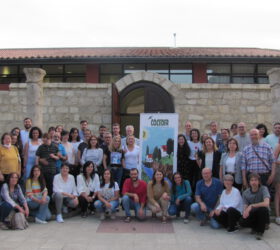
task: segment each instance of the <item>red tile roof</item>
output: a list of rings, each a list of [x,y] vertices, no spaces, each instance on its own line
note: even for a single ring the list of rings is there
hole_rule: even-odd
[[[251,48],[217,48],[179,47],[175,48],[161,47],[125,47],[117,48],[119,47],[106,48],[104,47],[100,48],[97,47],[93,48],[63,48],[19,49],[0,49],[0,59],[27,59],[68,58],[183,58],[216,57],[233,57],[240,58],[238,57],[254,58],[258,57],[273,58],[280,58],[280,50]]]

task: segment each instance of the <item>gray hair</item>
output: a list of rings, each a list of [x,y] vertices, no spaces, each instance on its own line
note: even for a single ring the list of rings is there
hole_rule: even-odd
[[[232,175],[231,174],[227,174],[224,176],[224,180],[228,180],[234,182],[234,179]]]

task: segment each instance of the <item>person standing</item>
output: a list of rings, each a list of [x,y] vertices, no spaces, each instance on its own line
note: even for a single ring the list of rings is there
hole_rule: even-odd
[[[142,220],[145,216],[145,207],[147,199],[147,185],[145,181],[139,179],[138,177],[139,173],[138,169],[134,168],[130,169],[130,178],[126,179],[123,185],[122,195],[123,194],[122,200],[122,204],[125,211],[125,215],[126,217],[124,221],[128,223],[131,221],[131,216],[130,209],[136,210],[135,211],[135,216],[140,220]]]
[[[192,125],[190,121],[186,121],[185,126],[185,131],[184,135],[186,139],[186,141],[189,141],[190,139],[190,132],[192,128]]]
[[[224,128],[222,129],[221,130],[221,138],[219,144],[218,150],[221,154],[226,152],[227,150],[227,141],[228,141],[230,137],[230,133],[229,129]]]
[[[238,133],[238,125],[235,123],[233,123],[230,128],[230,131],[233,137],[237,135]]]
[[[244,187],[248,187],[247,177],[252,173],[256,173],[260,175],[262,185],[270,186],[273,183],[275,175],[275,164],[276,162],[271,146],[264,142],[259,142],[259,131],[256,129],[252,129],[250,132],[251,144],[245,147],[242,153],[241,164],[243,183]]]
[[[102,125],[100,125],[99,129],[98,144],[101,145],[102,145],[102,144],[104,141],[104,134],[107,130],[106,126]]]
[[[267,136],[264,140],[264,142],[268,143],[272,148],[274,151],[279,141],[280,137],[280,122],[276,122],[273,126],[273,133]]]
[[[276,161],[276,171],[274,180],[275,192],[275,196],[274,201],[276,218],[275,220],[276,224],[280,225],[280,139],[279,142],[275,149],[274,154]]]
[[[80,120],[80,125],[79,136],[81,140],[85,141],[85,132],[88,128],[88,121],[86,120],[82,120],[81,122]]]
[[[188,143],[187,142],[185,137],[183,134],[179,134],[178,137],[177,159],[177,171],[180,173],[184,180],[190,180],[191,174],[191,166],[189,156],[190,158],[191,150]]]
[[[232,138],[235,138],[237,140],[238,144],[238,146],[241,153],[245,147],[250,144],[251,144],[250,136],[246,133],[246,124],[244,122],[240,122],[238,125],[238,135],[236,135]]]
[[[223,190],[223,185],[218,178],[212,178],[212,174],[211,169],[205,167],[202,171],[202,175],[203,179],[197,182],[196,188],[195,197],[196,202],[191,205],[191,210],[196,216],[200,221],[200,226],[204,226],[207,222],[208,218],[210,218],[210,223],[211,227],[215,229],[219,228],[219,224],[217,222],[213,217],[215,208],[217,207],[220,196]]]
[[[210,129],[211,133],[210,131],[209,135],[214,141],[217,147],[219,147],[219,144],[221,140],[221,135],[218,131],[218,126],[217,122],[213,121],[210,124]]]
[[[24,129],[20,131],[20,135],[22,144],[23,146],[27,143],[29,139],[29,135],[32,125],[32,119],[27,117],[28,118],[25,118],[23,122],[24,124]]]
[[[264,141],[265,139],[268,135],[268,130],[266,126],[267,125],[260,123],[262,124],[258,124],[256,127],[256,129],[260,130],[259,131],[260,139],[260,141]]]
[[[127,125],[125,129],[126,131],[126,137],[125,137],[121,139],[121,143],[122,147],[125,147],[126,143],[126,140],[127,136],[134,135],[134,127],[131,125]],[[140,141],[139,139],[135,137],[135,144],[138,146],[140,146]]]
[[[81,161],[82,156],[85,149],[88,148],[88,143],[90,138],[92,134],[90,130],[88,129],[87,128],[84,132],[84,140],[79,144],[78,149],[78,154],[77,152],[78,159],[79,164]]]

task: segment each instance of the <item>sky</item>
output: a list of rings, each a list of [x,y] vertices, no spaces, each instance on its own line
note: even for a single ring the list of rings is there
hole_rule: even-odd
[[[176,32],[176,46],[181,47],[251,47],[280,49],[280,0],[236,0],[232,1],[222,0],[110,0],[1,0],[0,26],[1,30],[0,41],[0,48],[35,48],[58,47],[175,47],[174,34]]]

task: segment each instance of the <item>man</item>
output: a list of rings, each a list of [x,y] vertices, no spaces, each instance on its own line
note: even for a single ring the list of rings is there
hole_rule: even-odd
[[[112,134],[109,132],[105,132],[103,138],[104,138],[104,142],[100,145],[100,148],[104,149],[103,150],[103,152],[107,151],[109,146],[112,142]]]
[[[77,159],[78,157],[78,162],[80,162],[82,157],[82,155],[84,151],[88,146],[88,141],[90,138],[92,134],[90,130],[88,129],[87,128],[84,132],[84,140],[83,142],[79,144],[78,148]]]
[[[238,143],[239,151],[241,151],[242,152],[245,147],[250,144],[251,144],[250,136],[246,133],[246,124],[244,122],[240,122],[238,125],[238,135],[234,136],[235,137],[232,137],[236,139]]]
[[[121,138],[124,138],[124,136],[120,135],[120,124],[116,123],[114,123],[112,127],[112,135],[113,137],[117,136],[121,136]]]
[[[25,146],[25,145],[29,140],[29,133],[32,126],[32,119],[27,117],[28,118],[25,118],[23,122],[24,122],[24,128],[26,128],[20,131],[20,135],[23,147]]]
[[[87,128],[88,130],[88,124],[87,120],[83,120],[81,121],[80,122],[80,126],[79,135],[81,140],[84,140],[85,139],[85,135],[84,135]]]
[[[43,143],[39,146],[36,152],[36,165],[40,165],[46,182],[46,188],[47,186],[49,196],[51,197],[53,190],[53,179],[56,173],[56,161],[59,160],[58,153],[58,147],[53,143],[52,143],[50,135],[47,133],[45,133],[42,138]]]
[[[127,125],[126,128],[126,136],[134,135],[134,127],[131,125]],[[123,148],[125,148],[126,144],[126,137],[124,138],[122,138],[121,143]],[[135,137],[135,144],[138,146],[140,146],[140,141],[139,139]]]
[[[273,125],[273,134],[268,135],[268,136],[263,140],[271,146],[274,151],[276,147],[279,142],[280,136],[280,122],[278,122]]]
[[[130,178],[126,179],[123,185],[122,195],[123,194],[122,200],[122,204],[125,211],[126,219],[125,217],[125,222],[129,223],[131,220],[131,216],[130,209],[134,209],[136,218],[143,220],[143,219],[145,215],[145,211],[144,211],[147,198],[147,186],[146,182],[138,179],[139,172],[136,168],[132,168],[130,171]]]
[[[52,142],[58,147],[58,152],[57,156],[60,158],[56,161],[56,172],[59,173],[60,173],[61,167],[63,162],[67,161],[67,154],[64,146],[62,145],[61,140],[61,133],[59,132],[55,132],[53,138]]]
[[[104,134],[107,130],[106,126],[102,125],[100,125],[99,130],[99,134],[98,141],[99,147],[104,141]]]
[[[245,147],[242,153],[241,162],[241,168],[242,172],[243,184],[247,189],[248,185],[247,180],[247,175],[252,173],[256,173],[260,175],[262,185],[266,185],[267,186],[271,185],[274,179],[275,173],[276,161],[273,152],[272,148],[266,143],[260,141],[259,134],[259,130],[253,128],[250,132],[251,144]]]
[[[218,151],[221,153],[225,153],[227,150],[227,141],[229,140],[230,136],[230,130],[225,128],[224,128],[222,129],[221,130],[221,139],[220,139]]]
[[[221,138],[221,134],[217,132],[218,130],[218,126],[217,122],[213,121],[210,124],[210,129],[211,133],[210,131],[209,136],[213,139],[217,146],[218,148],[219,146],[219,145]]]
[[[208,168],[204,168],[202,171],[202,175],[203,179],[197,182],[195,194],[195,198],[196,202],[191,205],[191,210],[201,222],[200,225],[203,226],[206,224],[208,215],[210,218],[210,223],[211,227],[215,229],[219,228],[219,225],[216,220],[213,219],[214,212],[219,200],[219,198],[223,190],[223,184],[217,179],[212,177],[212,171]]]
[[[190,121],[186,121],[185,126],[185,131],[184,135],[186,139],[186,140],[190,140],[190,132],[192,128],[192,125]]]

